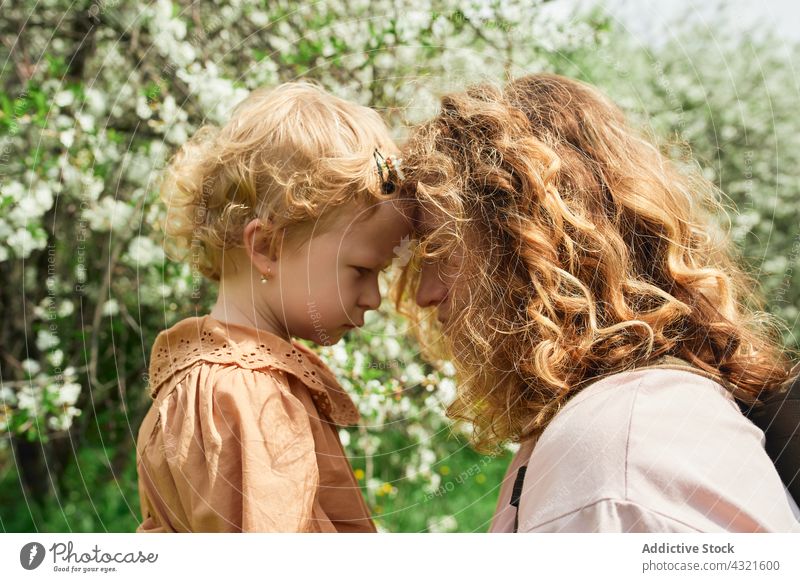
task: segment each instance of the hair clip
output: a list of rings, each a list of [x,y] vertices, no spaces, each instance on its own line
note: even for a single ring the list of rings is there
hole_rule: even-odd
[[[396,190],[399,183],[404,177],[401,168],[402,160],[390,155],[385,157],[376,148],[374,151],[374,156],[377,166],[377,170],[381,180],[381,189],[384,194],[392,194]],[[385,171],[386,177],[383,176]]]

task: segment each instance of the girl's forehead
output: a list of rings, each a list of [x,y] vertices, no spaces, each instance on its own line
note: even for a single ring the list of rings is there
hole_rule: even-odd
[[[381,202],[369,212],[354,218],[347,226],[346,237],[351,244],[361,244],[364,240],[375,239],[380,239],[394,236],[400,233],[407,233],[411,230],[412,226],[408,216],[403,211],[390,201]]]

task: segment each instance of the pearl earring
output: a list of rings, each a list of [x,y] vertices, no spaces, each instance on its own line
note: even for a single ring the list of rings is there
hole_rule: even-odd
[[[271,270],[268,266],[266,274],[262,274],[260,280],[262,284],[266,284],[271,276]]]

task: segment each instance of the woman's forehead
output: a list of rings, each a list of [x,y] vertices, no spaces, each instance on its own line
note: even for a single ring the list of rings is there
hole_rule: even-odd
[[[441,209],[432,208],[429,206],[417,203],[414,207],[411,217],[411,222],[414,233],[420,236],[425,235],[438,228],[443,222],[445,218],[444,213]]]

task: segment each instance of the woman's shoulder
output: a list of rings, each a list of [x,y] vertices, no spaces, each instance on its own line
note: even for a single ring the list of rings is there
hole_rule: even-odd
[[[743,416],[730,393],[721,385],[707,378],[687,371],[670,369],[643,369],[618,373],[595,382],[573,397],[554,418],[542,434],[536,448],[539,454],[551,449],[556,455],[581,456],[580,462],[603,458],[630,463],[631,457],[639,454],[646,455],[665,444],[673,451],[689,447],[692,454],[719,448],[727,439],[751,441],[759,446],[763,446],[763,433]]]
[[[587,421],[593,426],[603,429],[609,424],[616,426],[620,421],[651,415],[662,417],[666,415],[679,415],[685,419],[695,416],[733,414],[737,418],[742,416],[731,394],[720,384],[708,378],[685,370],[662,368],[649,368],[622,372],[605,377],[591,384],[570,400],[556,416],[551,424],[568,426],[585,430]]]
[[[722,387],[707,379],[684,371],[652,369],[621,372],[602,379],[590,385],[570,400],[545,429],[534,448],[529,465],[535,467],[534,471],[548,475],[542,482],[571,482],[583,492],[587,504],[599,496],[626,499],[626,479],[633,472],[648,472],[647,457],[657,451],[663,461],[674,460],[674,455],[663,456],[664,448],[668,452],[688,448],[699,439],[705,439],[702,446],[715,447],[721,433],[719,419],[736,423],[735,413],[747,424],[733,402],[729,402]]]
[[[737,520],[737,508],[760,504],[766,507],[784,490],[763,448],[763,433],[743,416],[725,388],[712,380],[684,370],[646,369],[615,374],[588,386],[562,409],[543,433],[532,453],[528,470],[532,477],[526,484],[538,499],[549,500],[538,517],[573,511],[606,500],[634,503],[665,516],[691,518],[699,529],[725,528]],[[718,500],[716,508],[705,516],[679,508],[691,506],[705,507],[704,500],[710,496]]]

